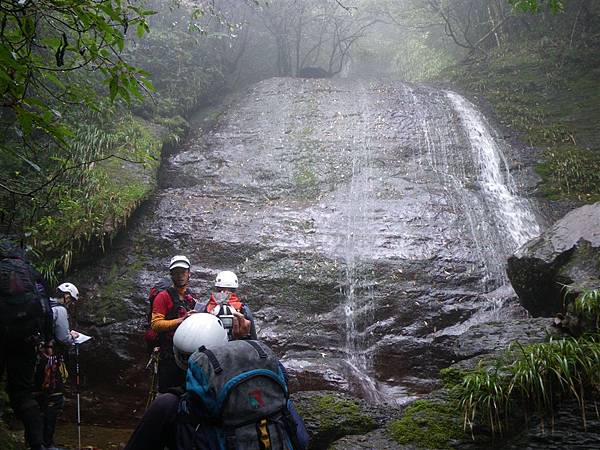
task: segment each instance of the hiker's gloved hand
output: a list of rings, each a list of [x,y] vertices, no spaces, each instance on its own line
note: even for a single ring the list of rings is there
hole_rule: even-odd
[[[233,339],[238,339],[242,338],[246,336],[250,333],[251,323],[248,319],[245,318],[244,315],[234,310],[234,318],[232,330]]]

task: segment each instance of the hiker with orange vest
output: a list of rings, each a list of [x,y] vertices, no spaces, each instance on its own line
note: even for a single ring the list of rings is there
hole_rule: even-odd
[[[257,333],[253,317],[249,307],[241,301],[237,295],[237,290],[239,286],[238,279],[235,273],[230,271],[222,271],[217,274],[215,281],[208,303],[204,307],[199,310],[210,313],[219,317],[228,331],[230,340],[241,339],[248,339],[257,340]]]

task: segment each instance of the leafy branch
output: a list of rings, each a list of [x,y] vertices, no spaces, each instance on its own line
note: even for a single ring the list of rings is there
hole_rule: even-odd
[[[5,1],[0,8],[2,15],[0,26],[0,109],[3,119],[9,118],[3,125],[26,139],[32,137],[38,142],[38,133],[63,144],[70,131],[56,110],[60,105],[77,104],[93,105],[95,99],[100,93],[96,85],[87,85],[75,77],[69,77],[69,73],[83,70],[99,74],[101,83],[108,87],[110,101],[120,98],[129,103],[133,95],[141,99],[143,91],[154,91],[147,73],[126,63],[120,55],[125,49],[127,32],[134,26],[137,37],[142,37],[150,29],[146,18],[156,12],[144,9],[127,0],[51,0],[35,1],[27,0],[7,5]]]

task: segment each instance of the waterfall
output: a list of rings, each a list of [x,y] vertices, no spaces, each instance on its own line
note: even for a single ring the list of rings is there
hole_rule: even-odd
[[[479,260],[488,275],[486,281],[491,290],[506,283],[505,266],[507,257],[528,240],[539,234],[540,229],[528,200],[519,196],[500,144],[493,135],[491,128],[482,114],[468,101],[456,93],[447,91],[445,97],[423,100],[408,86],[405,91],[412,98],[416,119],[421,129],[421,154],[419,159],[421,172],[414,175],[416,181],[425,177],[428,170],[439,176],[446,191],[449,202],[457,213],[464,218],[467,233],[471,236]],[[452,123],[453,114],[458,116],[460,127],[439,127],[439,121],[432,117],[434,113],[442,116],[445,122]],[[430,105],[433,100],[435,108],[433,112]],[[445,104],[449,100],[450,108]],[[465,146],[467,151],[460,151]]]
[[[365,88],[361,83],[360,96],[357,103],[358,114],[352,114],[352,122],[348,128],[352,132],[351,147],[351,176],[345,202],[344,218],[345,222],[343,229],[345,234],[342,238],[342,255],[345,263],[344,278],[342,291],[345,298],[344,310],[346,321],[346,361],[350,370],[349,376],[358,384],[364,396],[371,401],[379,402],[379,395],[375,380],[369,376],[372,363],[367,353],[368,337],[367,327],[373,320],[374,297],[373,284],[371,279],[372,265],[368,256],[374,245],[373,221],[374,195],[372,164],[371,130],[376,120],[371,113]]]
[[[495,303],[511,297],[504,271],[507,255],[540,230],[528,202],[517,194],[511,173],[511,151],[475,107],[455,93],[397,82],[320,79],[277,78],[262,81],[233,97],[211,131],[197,129],[182,150],[168,159],[164,188],[158,189],[148,214],[142,215],[114,254],[100,261],[93,277],[112,284],[115,266],[127,265],[127,273],[117,274],[138,287],[149,278],[160,278],[168,252],[181,251],[197,263],[194,287],[201,291],[211,283],[211,274],[228,267],[239,272],[243,285],[242,296],[252,307],[261,338],[274,343],[298,389],[336,389],[352,392],[373,402],[390,401],[401,403],[431,390],[438,380],[438,370],[451,362],[454,339],[446,338],[490,317]],[[129,362],[137,350],[110,348],[114,360]],[[128,317],[136,317],[140,299],[137,295],[123,303]],[[101,300],[110,293],[95,288],[91,290]],[[121,322],[127,331],[134,319]],[[532,169],[526,160],[523,169]]]
[[[539,233],[539,227],[528,201],[519,196],[500,143],[494,136],[494,132],[485,119],[467,100],[450,91],[426,96],[404,85],[404,92],[413,104],[412,122],[416,124],[417,138],[421,143],[416,149],[415,160],[419,169],[408,175],[416,185],[441,186],[448,205],[452,208],[457,221],[456,226],[463,227],[473,252],[473,263],[483,267],[484,282],[490,292],[506,284],[505,266],[506,258],[527,240]],[[381,390],[387,386],[372,379],[371,342],[369,331],[374,323],[373,310],[376,297],[372,272],[377,244],[377,224],[375,210],[382,207],[375,194],[377,190],[376,145],[372,142],[379,125],[379,116],[371,111],[367,89],[361,85],[361,90],[355,93],[352,105],[344,105],[348,113],[344,121],[344,129],[351,133],[349,166],[351,175],[341,200],[343,205],[339,253],[344,262],[343,287],[346,330],[346,362],[350,370],[349,377],[371,401],[382,401]],[[490,294],[477,313],[468,320],[447,329],[445,334],[458,334],[473,324],[489,319],[503,300]],[[455,126],[440,126],[441,122]]]
[[[462,125],[469,139],[474,158],[479,169],[478,178],[484,196],[493,211],[499,229],[510,241],[506,247],[511,253],[523,244],[540,233],[540,228],[527,200],[519,196],[504,155],[499,145],[493,137],[486,119],[470,102],[454,92],[446,92],[447,96],[460,117]]]

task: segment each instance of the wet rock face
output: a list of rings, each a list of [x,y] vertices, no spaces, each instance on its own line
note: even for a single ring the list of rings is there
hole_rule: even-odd
[[[585,413],[583,413],[581,405],[573,399],[569,399],[560,403],[553,413],[552,424],[550,427],[548,419],[542,420],[535,416],[529,420],[520,422],[524,426],[520,433],[516,433],[502,448],[514,450],[526,448],[534,450],[558,450],[568,448],[596,448],[600,439],[600,422],[595,406],[598,399],[591,396],[584,400]]]
[[[566,337],[565,333],[559,328],[554,326],[553,321],[549,318],[524,318],[522,319],[508,319],[477,324],[464,333],[455,341],[453,351],[458,362],[452,365],[452,368],[463,371],[473,369],[483,361],[489,361],[502,356],[513,343],[524,347],[531,344],[547,342],[550,337],[557,339]]]
[[[600,280],[600,202],[592,205],[587,205],[572,211],[556,223],[540,236],[529,242],[517,251],[508,261],[507,274],[524,307],[534,316],[552,316],[565,309],[565,285],[569,285],[579,291],[586,288],[590,289],[600,287],[590,284],[589,280]]]
[[[400,84],[331,80],[273,79],[259,83],[241,95],[210,133],[193,135],[183,151],[171,157],[161,172],[165,185],[112,254],[76,280],[86,289],[88,300],[79,317],[84,325],[94,326],[103,351],[118,361],[120,385],[143,387],[139,378],[146,360],[139,330],[143,322],[148,288],[165,274],[169,257],[180,253],[188,255],[193,264],[191,286],[204,302],[216,272],[225,269],[236,271],[240,280],[239,294],[254,312],[260,337],[276,349],[293,378],[295,389],[379,390],[389,397],[406,397],[433,388],[438,370],[454,360],[453,341],[472,323],[487,320],[512,293],[493,291],[504,283],[504,261],[518,246],[504,215],[490,195],[496,182],[483,172],[482,152],[473,144],[471,134],[505,145],[493,130],[474,128],[460,105],[445,92]],[[111,343],[113,336],[131,336],[126,350]],[[501,179],[508,180],[501,157],[497,159]]]

